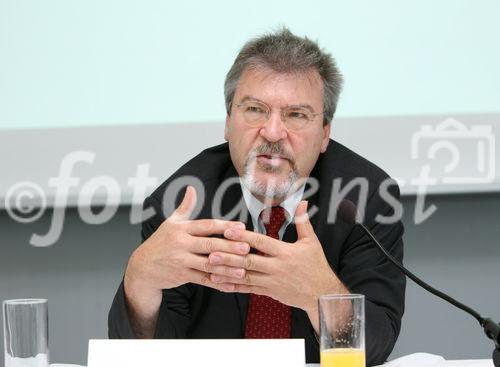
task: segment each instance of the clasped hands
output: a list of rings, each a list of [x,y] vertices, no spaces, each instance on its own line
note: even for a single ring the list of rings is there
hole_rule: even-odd
[[[295,214],[295,221],[297,233],[297,241],[293,243],[286,243],[265,235],[234,227],[224,230],[224,237],[229,240],[245,243],[262,254],[249,253],[244,255],[216,251],[209,254],[208,258],[210,266],[224,266],[228,274],[211,273],[210,281],[215,284],[219,290],[226,292],[252,293],[271,297],[285,304],[305,310],[316,310],[318,297],[329,290],[333,291],[331,286],[336,284],[336,277],[326,260],[320,243],[315,234],[307,214],[307,202],[302,201],[299,205]],[[241,272],[241,276],[234,276],[234,268]]]
[[[126,288],[144,291],[159,291],[189,283],[195,283],[226,292],[251,293],[268,296],[290,306],[300,308],[307,312],[314,326],[317,326],[317,301],[320,294],[348,292],[328,264],[319,241],[308,218],[306,200],[300,203],[295,214],[295,222],[298,240],[294,243],[286,243],[267,236],[246,230],[243,223],[210,219],[188,220],[196,204],[196,193],[193,187],[189,186],[179,207],[161,225],[131,256],[125,276]],[[263,254],[250,253],[250,247],[254,248]],[[224,238],[211,237],[216,234],[223,235]]]

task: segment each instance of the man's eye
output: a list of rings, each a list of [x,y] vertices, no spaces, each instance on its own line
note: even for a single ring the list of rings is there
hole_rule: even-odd
[[[246,110],[247,112],[258,113],[265,113],[264,109],[258,106],[247,106]]]
[[[304,112],[296,111],[289,111],[287,115],[289,118],[298,119],[306,119],[309,117]]]

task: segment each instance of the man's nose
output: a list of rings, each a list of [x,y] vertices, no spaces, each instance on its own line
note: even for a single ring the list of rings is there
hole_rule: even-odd
[[[262,127],[260,131],[260,135],[270,142],[276,142],[283,139],[286,139],[288,133],[287,128],[285,124],[282,119],[280,110],[275,110],[270,113],[269,118]]]

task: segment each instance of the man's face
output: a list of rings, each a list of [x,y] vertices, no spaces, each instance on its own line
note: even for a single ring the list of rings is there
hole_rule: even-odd
[[[302,73],[283,74],[264,69],[247,68],[241,75],[234,97],[230,115],[226,119],[224,139],[229,143],[231,159],[239,175],[251,192],[260,199],[270,199],[279,202],[298,188],[296,184],[298,179],[308,177],[318,158],[319,154],[325,152],[328,144],[330,132],[330,124],[323,126],[323,83],[318,72],[313,70]],[[305,106],[313,113],[320,113],[301,129],[293,129],[283,121],[281,111],[294,106]],[[249,100],[260,102],[270,107],[269,118],[256,126],[247,122],[242,107],[237,105]]]

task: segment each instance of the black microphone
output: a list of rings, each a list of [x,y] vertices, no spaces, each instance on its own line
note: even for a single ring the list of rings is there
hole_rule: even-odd
[[[495,323],[492,319],[482,317],[479,313],[448,295],[432,287],[408,270],[381,245],[368,228],[367,228],[360,222],[356,220],[357,214],[357,207],[352,201],[345,199],[339,203],[337,210],[337,216],[346,223],[360,227],[384,255],[388,260],[410,279],[430,293],[446,301],[456,307],[472,315],[480,324],[488,338],[494,341],[495,347],[493,354],[493,362],[495,367],[500,367],[500,324]]]

